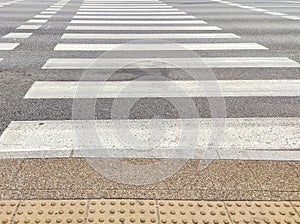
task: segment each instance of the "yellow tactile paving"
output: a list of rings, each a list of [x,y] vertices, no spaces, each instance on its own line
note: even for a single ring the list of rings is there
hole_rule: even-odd
[[[90,224],[94,223],[117,224],[202,224],[296,224],[300,224],[300,215],[299,217],[300,202],[283,202],[261,201],[187,201],[165,200],[143,200],[111,199],[97,199],[95,200],[39,200],[17,201],[0,201],[0,219],[1,223],[60,223],[64,224],[71,223],[85,223]]]
[[[294,208],[290,202],[225,202],[226,207],[228,211],[232,221],[236,224],[241,223],[270,224],[272,223],[276,224],[285,223],[285,224],[300,223],[299,216]]]
[[[13,223],[60,223],[64,224],[69,223],[83,223],[86,216],[87,207],[88,201],[80,200],[66,201],[68,200],[54,201],[42,200],[40,201],[21,201],[13,219]]]
[[[145,223],[158,223],[158,219],[156,201],[152,200],[143,201],[131,200],[91,200],[88,212],[87,223],[116,223],[120,224],[124,223],[133,223],[131,224],[138,223],[136,224]]]
[[[196,224],[200,223],[207,224],[212,223],[216,224],[218,223],[229,224],[230,220],[224,205],[223,202],[206,202],[184,201],[158,201],[160,219],[162,224],[168,223],[177,224],[181,223],[185,224],[190,223]]]
[[[295,209],[299,216],[300,216],[300,202],[292,202],[292,205]]]
[[[5,224],[10,222],[11,221],[19,203],[19,201],[0,201],[0,219],[1,223]]]

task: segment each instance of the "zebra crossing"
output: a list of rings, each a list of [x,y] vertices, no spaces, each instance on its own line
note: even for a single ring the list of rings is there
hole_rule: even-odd
[[[0,52],[3,51],[11,51],[13,50],[21,44],[19,43],[1,42],[0,43]],[[8,6],[12,4],[23,2],[23,0],[11,0],[13,1],[0,2],[0,11],[3,6]],[[25,38],[27,37],[22,37],[22,34],[19,34],[15,33],[10,35],[9,34],[2,37],[3,38]],[[1,59],[0,62],[2,59],[1,57]],[[26,35],[25,33],[24,35]]]
[[[23,2],[25,0],[11,0],[7,1],[3,1],[3,3],[1,0],[0,4],[0,8],[5,7],[3,6],[8,6],[12,4]]]
[[[0,138],[0,156],[17,158],[30,157],[36,158],[45,157],[89,157],[144,158],[179,158],[212,159],[271,160],[299,160],[300,117],[261,117],[231,118],[213,117],[211,118],[113,120],[58,120],[12,121]],[[268,48],[258,43],[244,42],[242,36],[224,31],[219,27],[210,25],[208,22],[189,15],[159,0],[121,0],[116,2],[109,0],[84,0],[76,13],[70,21],[59,43],[53,49],[56,53],[87,52],[127,52],[131,52],[202,51],[214,52],[218,56],[208,57],[150,57],[146,56],[141,58],[129,57],[95,58],[77,57],[50,57],[42,67],[42,71],[65,70],[116,70],[126,65],[124,69],[174,69],[174,64],[180,68],[199,69],[233,69],[300,68],[300,63],[285,56],[252,56],[240,57],[223,55],[230,51],[241,52],[246,51],[267,52]],[[299,80],[292,79],[268,80],[263,79],[245,80],[175,80],[161,81],[157,80],[113,81],[35,81],[24,96],[24,100],[73,99],[77,102],[99,99],[130,99],[163,97],[168,99],[177,98],[183,102],[192,97],[218,98],[235,97],[296,97],[300,95]],[[128,129],[141,139],[137,142],[126,142]],[[42,23],[52,16],[38,16],[27,23]],[[219,134],[218,129],[222,130],[220,136],[215,136],[215,141],[221,143],[215,145],[211,142],[212,130]],[[162,134],[162,143],[148,136],[152,133]],[[146,41],[146,43],[126,43],[130,40]],[[212,152],[203,153],[211,144],[213,145]],[[183,146],[178,136],[183,129]],[[54,11],[62,7],[51,7],[47,12]],[[172,44],[159,42],[161,40],[171,40]],[[40,27],[30,25],[33,30]],[[201,126],[199,133],[194,129]],[[29,25],[22,25],[26,28],[30,29]],[[109,39],[115,43],[106,43]],[[152,63],[158,59],[161,63]],[[220,51],[225,52],[218,57]],[[117,133],[124,133],[120,137]],[[193,141],[188,141],[193,137]]]
[[[39,14],[35,15],[33,18],[26,21],[26,24],[22,25],[16,28],[17,32],[11,32],[1,37],[4,39],[11,39],[15,40],[20,39],[26,39],[32,36],[34,31],[39,29],[43,26],[41,25],[35,25],[38,24],[42,24],[47,23],[50,18],[70,1],[68,0],[58,0],[57,2],[52,5],[44,11]],[[7,42],[1,43],[0,41],[0,51],[12,51],[16,49],[20,44],[19,42],[15,43],[16,42],[12,43]],[[54,6],[55,8],[55,12],[50,14],[53,14],[51,15],[45,15],[42,13],[49,12],[46,10],[52,10]],[[18,3],[24,1],[22,0],[17,0],[13,1],[9,1],[12,3]],[[30,23],[30,25],[26,25],[29,23]],[[27,31],[32,31],[30,32],[25,32]],[[59,4],[59,6],[56,5]],[[1,7],[1,2],[0,5]]]

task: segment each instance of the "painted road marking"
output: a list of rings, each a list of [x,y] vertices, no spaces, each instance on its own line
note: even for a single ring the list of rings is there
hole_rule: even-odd
[[[130,0],[122,0],[118,1],[104,0],[98,1],[100,0],[86,0],[82,2],[86,3],[89,2],[104,3],[114,3],[116,4],[125,2],[128,3],[128,2],[131,3],[129,2],[140,3],[145,3],[143,2],[147,3],[151,2],[155,3],[159,3],[162,1],[156,0],[142,0],[138,1]]]
[[[118,58],[106,59],[101,58],[101,60],[86,58],[53,58],[49,59],[43,67],[43,69],[110,69],[123,68],[126,64],[126,68],[131,69],[137,68],[141,69],[154,68],[174,68],[174,64],[178,67],[185,68],[247,68],[272,67],[276,68],[291,67],[300,67],[300,64],[286,57],[213,57],[209,58],[145,58],[141,59],[137,58],[128,58],[122,59]]]
[[[79,82],[75,81],[53,81],[35,82],[28,91],[24,98],[33,98],[37,99],[44,98],[121,98],[166,97],[241,97],[282,96],[300,96],[300,80],[236,80],[200,81],[188,80],[186,81],[83,81]]]
[[[97,33],[98,34],[86,33],[87,34],[81,33],[67,33],[62,35],[61,39],[187,39],[208,38],[240,38],[240,37],[234,34],[230,33],[161,33],[153,34],[155,33],[145,34],[147,33],[139,34],[134,33],[132,34],[124,34],[120,33],[116,34],[104,34],[106,33],[101,34]]]
[[[294,5],[282,5],[278,6],[272,5],[266,5],[264,6],[259,6],[257,7],[264,8],[295,8],[300,7],[300,6]]]
[[[165,44],[57,44],[54,50],[65,51],[113,51],[111,50],[120,51],[131,51],[129,50],[138,51],[153,50],[157,51],[166,50],[241,50],[245,49],[250,50],[257,50],[268,49],[260,44],[252,43],[211,43],[189,44],[180,44],[182,43],[174,44]]]
[[[300,118],[285,117],[287,118],[236,118],[172,119],[126,120],[70,120],[56,121],[52,120],[30,121],[12,121],[0,138],[0,157],[28,157],[61,157],[70,156],[72,151],[74,157],[94,157],[137,158],[192,158],[196,159],[203,158],[219,159],[274,160],[300,160]],[[208,144],[216,142],[220,141],[219,145],[214,144],[208,153],[202,153],[208,148]],[[181,139],[192,135],[199,136],[191,141],[185,141]],[[223,130],[222,134],[214,136],[215,139],[211,139],[211,134],[219,130]],[[120,133],[128,133],[128,129],[134,139],[128,139],[128,134],[121,135]],[[150,133],[160,133],[160,136],[152,137]]]
[[[81,5],[80,8],[106,8],[104,9],[116,8],[120,9],[124,8],[128,8],[132,9],[136,8],[140,9],[138,8],[173,8],[172,6],[166,5]]]
[[[52,11],[60,11],[62,9],[58,8],[48,8],[45,10]]]
[[[70,24],[206,24],[206,22],[202,20],[165,20],[157,21],[149,20],[151,21],[139,20],[132,21],[126,20],[128,21],[120,20],[71,20]]]
[[[250,10],[260,12],[267,12],[267,10],[258,8],[254,8],[252,9],[248,9]]]
[[[273,8],[292,7],[290,6],[256,6],[259,7],[260,8],[256,8],[252,6],[247,6],[233,3],[226,1],[216,0],[212,0],[210,1],[226,4],[231,6],[235,6],[241,8],[248,9],[252,11],[261,12],[265,14],[277,16],[279,16],[283,18],[294,20],[300,20],[300,17],[298,16],[286,15],[288,14],[277,12],[272,12],[261,8]]]
[[[77,19],[193,19],[196,17],[187,15],[171,16],[172,15],[161,16],[157,15],[159,16],[106,16],[88,15],[76,15],[72,18]]]
[[[68,30],[84,30],[86,31],[91,30],[89,31],[95,30],[93,31],[100,30],[127,30],[127,31],[131,30],[135,31],[148,30],[181,30],[179,31],[186,30],[195,30],[193,31],[202,30],[222,30],[221,28],[214,26],[163,26],[159,25],[161,26],[69,26],[65,29]]]
[[[32,30],[36,30],[40,28],[42,26],[40,25],[22,25],[17,28],[17,29]]]
[[[265,14],[268,14],[276,16],[283,16],[288,14],[286,14],[277,12],[273,12],[269,11],[271,12],[265,12]]]
[[[54,15],[37,15],[33,17],[35,18],[44,19],[48,19],[52,17]]]
[[[117,4],[122,3],[132,3],[130,2],[137,3],[145,3],[143,2],[147,3],[151,2],[156,3],[161,3],[161,1],[157,0],[144,0],[140,1],[126,0],[116,1],[106,0],[96,1],[98,0],[93,1],[91,0],[87,0],[83,2],[86,3],[90,2],[103,3],[113,3]]]
[[[19,44],[20,43],[0,43],[0,50],[14,50]]]
[[[165,5],[167,6],[162,5],[164,6],[80,6],[80,9],[106,9],[104,10],[113,9],[153,9],[151,10],[160,9],[171,9],[174,7],[170,6]]]
[[[288,15],[290,16],[282,16],[285,18],[293,20],[300,20],[300,16],[294,16]]]
[[[56,12],[54,11],[44,11],[39,14],[56,14]]]
[[[31,36],[33,34],[31,33],[10,33],[2,37],[5,38],[27,38]]]
[[[136,3],[119,3],[118,6],[115,5],[117,4],[106,3],[108,4],[98,3],[83,3],[82,6],[111,6],[116,7],[121,6],[167,6],[167,4],[163,3],[148,3],[144,4]]]
[[[111,15],[187,15],[185,14],[187,13],[178,11],[174,12],[104,12],[106,13],[100,12],[93,12],[87,11],[89,12],[84,11],[76,12],[76,14],[78,14],[85,15],[83,14],[90,15],[104,15],[102,14]]]
[[[104,11],[102,12],[109,11],[120,11],[124,12],[137,11],[141,12],[142,11],[157,11],[155,12],[159,11],[163,11],[161,12],[168,11],[179,11],[179,9],[172,8],[170,9],[83,9],[81,8],[77,10],[82,11]]]
[[[45,19],[31,19],[26,22],[28,23],[45,23],[49,20]]]

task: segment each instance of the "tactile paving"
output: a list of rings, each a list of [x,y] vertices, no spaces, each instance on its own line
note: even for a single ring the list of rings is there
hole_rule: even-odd
[[[36,224],[59,223],[63,224],[74,223],[81,223],[88,224],[97,223],[111,224],[115,223],[120,224],[219,224],[300,224],[300,214],[299,216],[300,205],[299,201],[286,202],[262,201],[192,201],[160,200],[144,200],[122,199],[97,199],[93,200],[37,200],[15,201],[0,201],[0,219],[2,224],[11,223],[31,223]]]
[[[35,224],[42,223],[60,223],[64,224],[71,223],[83,223],[86,216],[87,207],[88,201],[86,200],[76,200],[72,201],[64,200],[55,201],[55,200],[50,201],[48,200],[42,200],[40,201],[21,201],[19,206],[13,219],[13,223],[37,223]]]
[[[246,224],[250,223],[257,224],[300,224],[299,213],[298,215],[296,211],[290,202],[253,202],[225,202],[225,205],[234,224],[244,223]]]
[[[292,202],[292,205],[295,209],[299,216],[300,216],[300,202]]]
[[[218,224],[227,224],[231,223],[223,202],[211,202],[181,201],[158,201],[159,209],[160,222],[163,224],[167,223],[176,224],[186,224],[190,223],[195,224],[211,224],[209,223]]]
[[[130,224],[128,223],[136,224],[146,223],[149,224],[154,223],[158,223],[158,219],[156,201],[152,200],[141,200],[143,201],[135,200],[92,200],[90,202],[87,220],[87,223],[107,223]]]
[[[16,210],[19,203],[19,201],[0,201],[0,222],[3,224],[10,223]]]

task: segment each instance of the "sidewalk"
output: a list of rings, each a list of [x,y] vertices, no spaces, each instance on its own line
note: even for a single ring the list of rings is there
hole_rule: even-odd
[[[0,160],[0,172],[2,175],[0,185],[0,199],[5,200],[59,199],[69,199],[92,198],[96,199],[105,198],[157,199],[180,200],[235,201],[255,200],[264,201],[300,201],[300,163],[283,161],[245,161],[217,160],[213,161],[204,169],[199,169],[199,160],[189,160],[177,171],[172,175],[167,177],[161,181],[150,184],[135,185],[122,183],[111,179],[103,175],[102,169],[97,171],[84,159],[74,158],[66,158],[64,159],[4,159]],[[139,165],[140,173],[137,177],[150,177],[154,172],[145,173],[142,169],[142,165],[156,162],[155,160],[131,159],[132,160],[121,160],[129,164]],[[117,159],[116,164],[121,163]],[[172,163],[176,164],[176,159]]]

